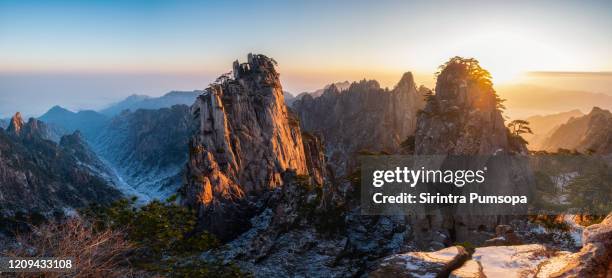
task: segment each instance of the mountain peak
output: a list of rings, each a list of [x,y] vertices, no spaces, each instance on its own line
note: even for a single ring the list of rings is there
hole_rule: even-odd
[[[64,115],[72,114],[75,113],[71,111],[58,105],[55,105],[39,118],[45,119],[51,116]]]
[[[601,107],[594,106],[590,112],[589,114],[598,114],[603,113],[610,114],[610,111],[605,109],[599,108]]]
[[[274,76],[278,76],[276,69],[276,64],[277,64],[275,60],[266,56],[262,54],[255,54],[249,53],[247,57],[247,63],[240,63],[237,59],[233,64],[233,75],[236,80],[240,79],[241,77],[249,75],[253,73],[264,73],[269,72]]]
[[[8,132],[13,134],[18,135],[20,134],[24,124],[24,122],[21,116],[20,112],[16,112],[16,114],[12,117],[9,125],[7,129]]]
[[[409,87],[416,87],[415,85],[414,78],[412,72],[405,72],[402,76],[399,82],[397,83],[396,88]]]

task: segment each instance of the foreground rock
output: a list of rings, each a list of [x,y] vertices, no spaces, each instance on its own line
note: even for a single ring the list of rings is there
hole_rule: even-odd
[[[565,251],[559,251],[539,244],[487,247],[477,248],[471,259],[459,268],[452,272],[451,277],[537,277],[541,278],[560,277],[612,277],[612,213],[599,224],[592,225],[586,228],[583,233],[583,247],[579,252],[573,253]]]
[[[567,253],[556,257],[542,264],[538,273],[538,277],[612,277],[612,214],[609,214],[601,223],[589,226],[583,232],[583,247],[578,253]]]
[[[471,260],[460,268],[452,272],[452,277],[461,277],[465,278],[470,277],[533,277],[537,271],[538,265],[542,262],[557,254],[556,252],[548,250],[545,246],[537,244],[529,245],[501,246],[476,248]]]
[[[458,246],[454,246],[434,252],[412,252],[396,255],[383,259],[378,269],[369,274],[370,277],[447,277],[451,271],[459,267],[469,258],[469,253],[462,247]]]

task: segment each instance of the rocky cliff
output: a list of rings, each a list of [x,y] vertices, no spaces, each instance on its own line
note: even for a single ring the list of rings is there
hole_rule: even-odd
[[[542,144],[542,148],[549,151],[556,151],[560,148],[571,150],[577,150],[584,153],[589,153],[608,154],[612,153],[612,114],[609,110],[605,110],[597,107],[594,107],[589,114],[579,117],[572,118],[557,128]]]
[[[435,93],[427,96],[427,106],[419,113],[415,138],[415,154],[420,155],[432,155],[436,154],[451,155],[490,156],[495,155],[527,154],[527,149],[520,139],[513,136],[505,125],[501,110],[501,104],[493,88],[489,73],[480,67],[477,60],[455,57],[442,66],[437,78]],[[492,230],[499,224],[511,220],[503,216],[504,212],[499,212],[500,216],[483,216],[475,206],[473,212],[459,215],[452,210],[441,210],[439,214],[424,218],[418,217],[410,220],[418,232],[416,236],[418,244],[423,248],[430,246],[441,247],[449,242],[440,242],[435,235],[440,232],[453,241],[468,241],[474,244],[482,244],[487,237],[487,232]],[[487,191],[487,186],[495,186],[497,193],[519,194],[520,185],[531,181],[531,177],[524,176],[528,164],[516,161],[496,173],[498,184],[483,184],[480,188]],[[481,160],[478,167],[484,167],[488,162]]]
[[[499,153],[526,153],[526,147],[521,144],[514,144],[513,140],[509,140],[510,134],[504,122],[498,97],[492,86],[488,72],[480,67],[477,61],[455,57],[448,62],[437,78],[435,94],[427,97],[427,105],[418,118],[418,125],[415,138],[416,154],[444,154],[481,155]]]
[[[306,154],[298,119],[290,116],[284,102],[283,93],[275,63],[272,59],[265,56],[249,54],[247,63],[233,62],[233,76],[222,76],[199,96],[191,108],[192,116],[195,120],[197,129],[190,141],[189,159],[186,170],[186,182],[182,191],[185,204],[198,210],[201,227],[214,233],[224,239],[231,238],[244,231],[250,226],[248,220],[253,213],[250,202],[262,194],[284,185],[283,173],[290,170],[298,175],[308,175],[317,176],[316,169],[309,169],[308,165],[323,164],[323,162],[308,162],[309,159],[318,159],[317,155]]]
[[[0,193],[0,210],[2,215],[12,215],[17,212],[48,214],[69,209],[81,207],[91,203],[107,203],[117,198],[121,195],[102,174],[98,173],[98,162],[78,134],[62,138],[60,146],[46,138],[46,125],[42,122],[32,118],[25,124],[18,112],[11,120],[10,125],[6,131],[0,129]]]
[[[189,111],[189,107],[185,105],[176,105],[169,108],[150,110],[139,109],[133,112],[125,111],[111,120],[100,133],[94,142],[94,147],[97,153],[115,169],[119,177],[137,191],[150,198],[164,199],[175,193],[182,183],[182,173],[188,157],[188,144],[190,136],[193,132],[194,122]]]
[[[424,90],[417,90],[411,73],[405,73],[393,90],[382,89],[375,80],[354,82],[344,90],[340,90],[335,84],[328,86],[320,97],[314,97],[308,93],[293,103],[293,109],[299,117],[302,128],[308,132],[321,135],[324,143],[329,164],[333,166],[336,173],[341,175],[351,171],[356,165],[356,157],[359,151],[398,153],[401,151],[400,144],[415,132],[417,111],[424,106],[423,96]]]

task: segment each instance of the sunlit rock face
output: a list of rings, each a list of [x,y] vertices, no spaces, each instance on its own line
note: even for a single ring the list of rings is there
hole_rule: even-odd
[[[298,175],[318,175],[309,169],[298,120],[290,116],[284,102],[283,92],[274,61],[266,56],[249,54],[247,63],[234,62],[233,76],[222,76],[199,96],[191,108],[192,117],[196,120],[197,130],[190,140],[190,154],[186,172],[186,183],[182,190],[185,204],[198,208],[202,228],[209,230],[224,239],[231,238],[249,227],[248,220],[252,212],[247,204],[246,196],[255,196],[283,185],[282,173],[289,170],[293,171]]]
[[[594,106],[590,113],[581,117],[572,118],[557,128],[543,144],[543,148],[549,151],[556,151],[560,148],[571,150],[575,150],[586,153],[608,154],[612,153],[612,112]]]
[[[345,90],[341,90],[334,84],[327,87],[321,96],[315,97],[307,93],[293,103],[292,109],[297,113],[301,121],[301,125],[304,130],[316,134],[320,134],[324,143],[329,164],[332,165],[337,175],[348,173],[355,168],[357,163],[356,158],[360,151],[375,152],[400,153],[400,144],[415,132],[417,111],[424,107],[423,94],[427,89],[416,89],[412,74],[408,71],[401,79],[393,90],[381,88],[378,82],[374,80],[364,80],[350,84]]]

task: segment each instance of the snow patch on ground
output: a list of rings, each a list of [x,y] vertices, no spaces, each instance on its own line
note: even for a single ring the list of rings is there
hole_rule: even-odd
[[[582,236],[583,230],[585,227],[579,224],[575,221],[576,217],[576,215],[564,215],[564,220],[570,227],[570,234],[575,243],[576,246],[578,247],[582,246]]]
[[[545,254],[546,250],[544,246],[537,244],[531,244],[529,245],[505,246],[499,246],[476,248],[475,252],[472,256],[472,260],[476,261],[482,266],[484,274],[488,277],[522,277],[532,271],[543,261],[548,258]]]

